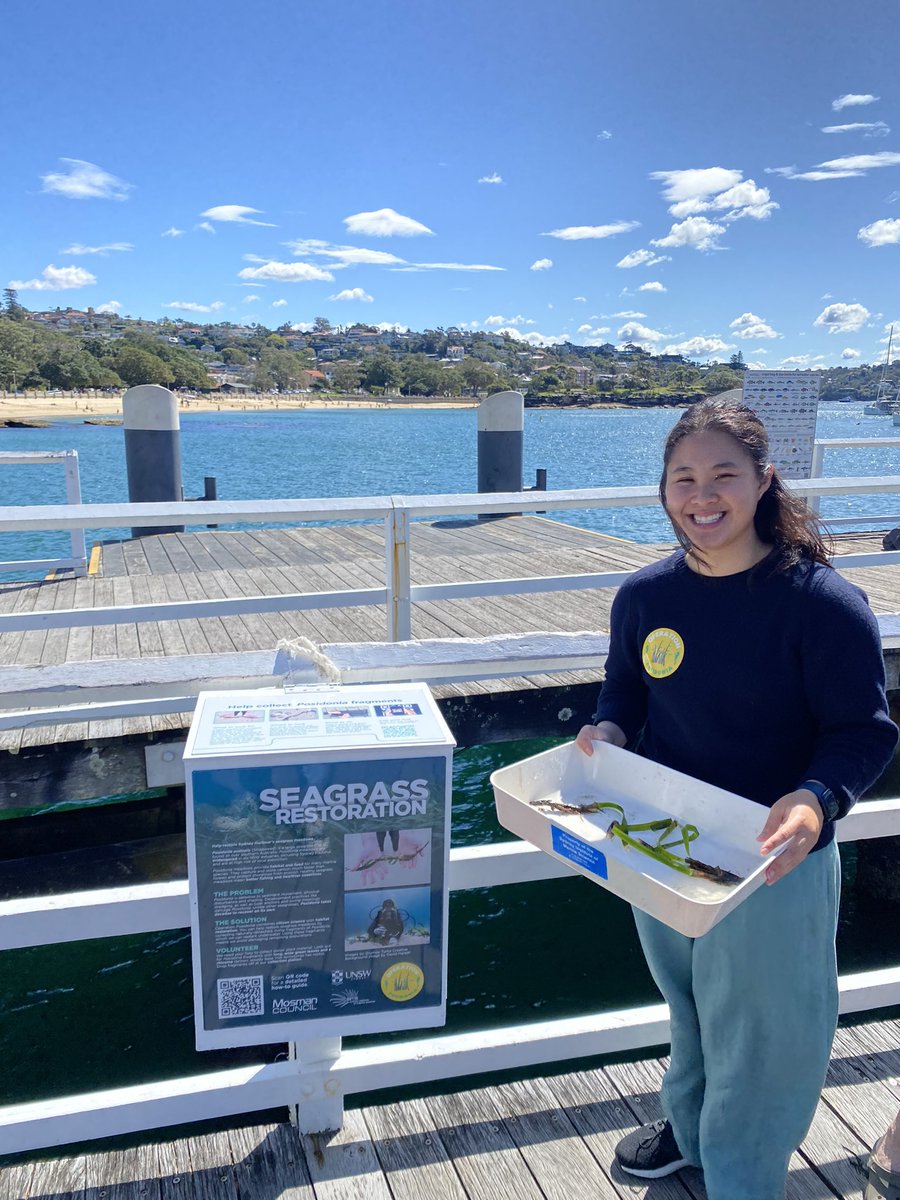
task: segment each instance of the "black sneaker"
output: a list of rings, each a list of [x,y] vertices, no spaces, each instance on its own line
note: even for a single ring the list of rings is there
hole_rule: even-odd
[[[638,1177],[652,1179],[666,1176],[690,1164],[683,1156],[677,1144],[671,1126],[667,1120],[660,1120],[641,1127],[624,1137],[618,1144],[615,1151],[616,1160],[623,1171]]]

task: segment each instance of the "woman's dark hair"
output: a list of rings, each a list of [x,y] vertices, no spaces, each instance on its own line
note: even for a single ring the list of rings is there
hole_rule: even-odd
[[[789,491],[776,470],[767,489],[759,499],[754,519],[755,529],[761,541],[773,548],[764,562],[773,570],[785,570],[803,560],[829,565],[829,551],[818,518],[801,498]],[[666,513],[665,490],[667,470],[675,449],[684,438],[697,433],[714,432],[730,435],[752,459],[759,478],[763,479],[769,460],[768,434],[758,415],[743,403],[710,398],[693,405],[684,412],[666,440],[659,491],[661,502]],[[670,516],[677,539],[685,550],[698,555],[689,538]]]

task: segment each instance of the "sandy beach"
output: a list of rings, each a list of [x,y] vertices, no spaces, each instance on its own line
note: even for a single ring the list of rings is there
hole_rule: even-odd
[[[193,395],[178,396],[181,413],[220,411],[259,411],[347,409],[422,408],[448,409],[477,407],[479,401],[468,397],[444,398],[414,397],[393,397],[386,399],[367,397],[341,396],[248,394],[237,396]],[[0,425],[7,421],[52,421],[56,419],[121,419],[122,393],[0,393]]]

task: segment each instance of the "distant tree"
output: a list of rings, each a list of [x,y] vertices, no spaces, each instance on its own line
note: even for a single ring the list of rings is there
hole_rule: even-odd
[[[442,393],[444,389],[444,370],[439,363],[423,354],[412,354],[403,358],[401,362],[402,392],[407,395],[425,395],[429,396]]]
[[[3,301],[3,312],[10,319],[16,321],[25,321],[26,309],[19,303],[16,289],[8,287],[3,290],[4,303]]]
[[[472,358],[466,358],[456,369],[462,381],[463,386],[474,395],[494,389],[498,386],[499,378],[495,370],[479,360]]]
[[[141,384],[160,384],[165,386],[174,382],[175,375],[170,366],[159,357],[135,345],[120,343],[113,360],[116,373],[127,386],[137,386]]]
[[[263,390],[269,390],[276,388],[280,391],[289,391],[299,388],[305,377],[306,365],[304,355],[289,350],[266,347],[260,352],[255,375],[256,386]]]
[[[746,366],[743,355],[741,351],[738,351],[730,357],[729,365],[732,369],[741,371],[746,370]]]
[[[399,386],[402,381],[402,376],[398,363],[387,354],[376,354],[365,363],[361,380],[362,386],[368,391],[381,391]]]
[[[332,383],[335,390],[348,393],[356,391],[359,387],[362,375],[362,367],[359,363],[342,361],[335,365],[332,375]]]
[[[250,362],[250,356],[242,349],[237,347],[227,346],[222,351],[222,357],[223,361],[230,365],[248,365]]]
[[[288,344],[285,338],[275,332],[267,336],[265,340],[265,344],[270,347],[276,349],[288,349]]]
[[[332,332],[332,326],[329,320],[324,317],[318,316],[314,319],[313,332],[318,333],[328,333]]]

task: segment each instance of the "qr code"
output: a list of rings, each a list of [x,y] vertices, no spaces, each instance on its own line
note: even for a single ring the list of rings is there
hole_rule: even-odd
[[[263,976],[228,978],[218,980],[218,1015],[220,1019],[255,1016],[260,1016],[264,1013],[263,998]]]

